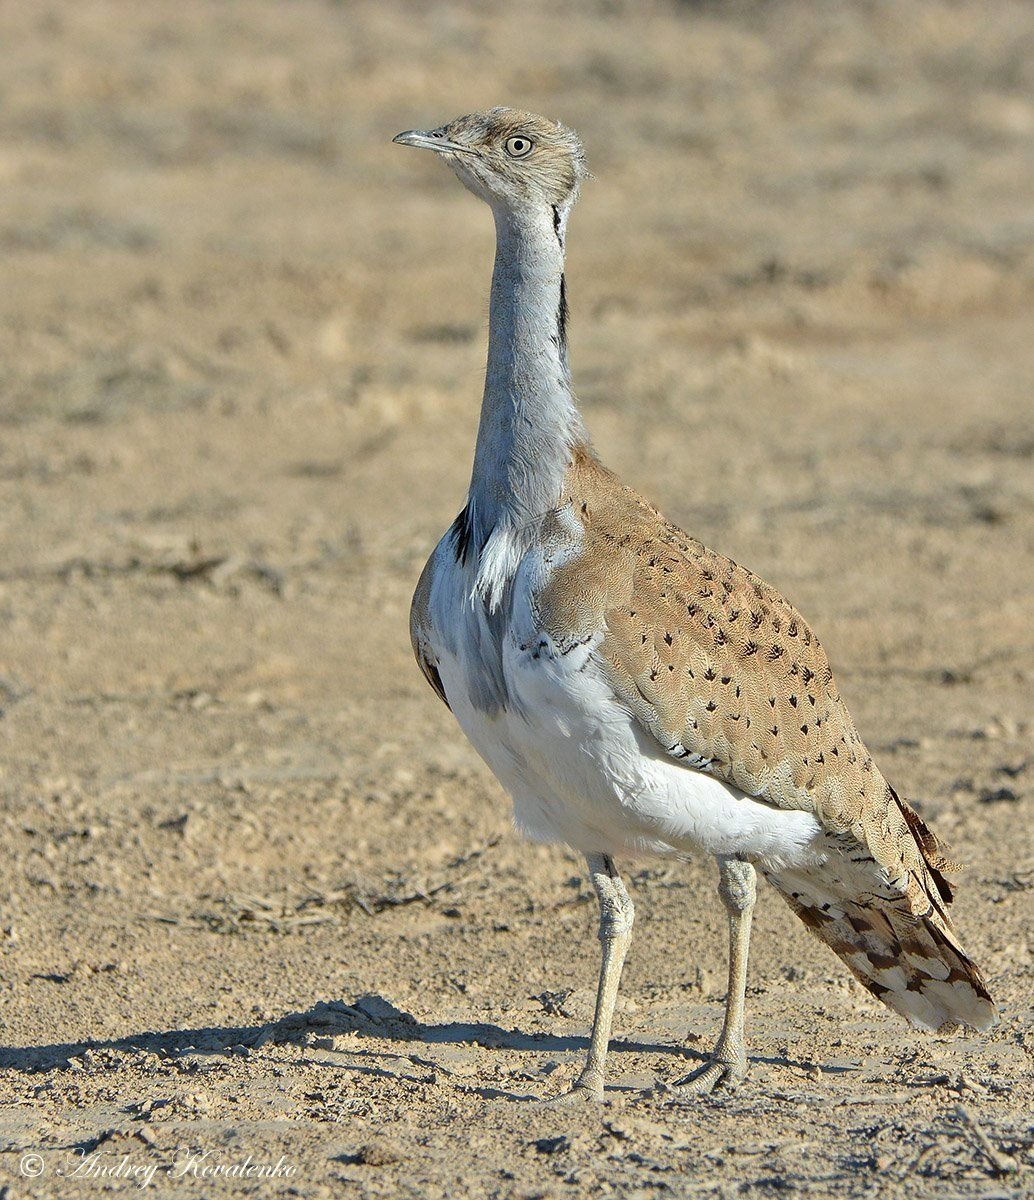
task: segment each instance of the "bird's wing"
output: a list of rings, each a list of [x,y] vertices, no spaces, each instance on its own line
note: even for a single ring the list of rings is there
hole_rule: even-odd
[[[672,524],[590,457],[580,456],[569,474],[570,502],[583,527],[582,550],[555,571],[540,600],[541,615],[547,629],[603,632],[597,654],[616,694],[669,755],[724,779],[744,792],[777,806],[812,811],[824,826],[838,832],[851,827],[870,806],[869,796],[885,794],[885,785],[866,750],[837,691],[825,652],[804,620],[778,592],[737,563],[709,549]]]
[[[891,789],[867,751],[838,692],[824,650],[806,622],[776,590],[744,568],[683,533],[586,453],[575,456],[565,498],[584,530],[582,551],[556,570],[539,601],[543,625],[559,642],[598,635],[598,658],[615,695],[668,754],[774,806],[812,812],[836,849],[823,865],[794,872],[767,870],[769,879],[810,928],[831,946],[871,991],[915,1023],[929,1027],[959,1021],[985,1029],[995,1016],[982,976],[960,947],[946,911],[952,892],[942,872],[957,869],[919,815]]]
[[[666,520],[587,453],[576,454],[565,497],[583,527],[583,550],[555,571],[539,602],[544,628],[562,639],[599,633],[598,658],[618,701],[628,708],[666,753],[776,807],[810,811],[826,831],[873,860],[890,880],[914,874],[933,903],[943,908],[951,893],[940,872],[951,866],[918,816],[897,799],[867,751],[838,692],[824,649],[802,617],[776,590],[739,564],[709,549]]]

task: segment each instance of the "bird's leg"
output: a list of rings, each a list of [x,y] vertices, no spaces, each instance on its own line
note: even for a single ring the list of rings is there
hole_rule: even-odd
[[[600,909],[599,936],[602,947],[602,959],[592,1031],[586,1063],[580,1075],[569,1093],[560,1099],[579,1099],[602,1100],[604,1088],[604,1068],[622,969],[630,939],[634,917],[634,906],[610,857],[602,854],[586,855],[590,877],[597,894]]]
[[[719,894],[728,913],[730,936],[729,975],[723,1028],[710,1061],[702,1069],[678,1080],[676,1086],[685,1085],[700,1093],[710,1092],[720,1084],[730,1087],[736,1087],[748,1073],[744,1029],[745,992],[751,923],[756,896],[756,872],[751,864],[740,859],[720,857],[718,861],[720,873]]]

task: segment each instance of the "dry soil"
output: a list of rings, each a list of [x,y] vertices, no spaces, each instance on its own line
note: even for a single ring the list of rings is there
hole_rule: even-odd
[[[401,3],[12,1],[0,7],[0,787],[4,867],[0,881],[0,1192],[11,1198],[105,1194],[407,1197],[758,1196],[1020,1197],[1031,1185],[1030,962],[1034,374],[1034,9],[1027,3]],[[510,831],[506,800],[417,672],[407,643],[408,600],[425,556],[462,503],[479,400],[492,237],[490,216],[436,161],[389,143],[393,133],[502,101],[560,117],[582,132],[595,174],[571,223],[569,282],[576,386],[601,455],[689,530],[771,579],[823,636],[847,702],[884,771],[967,861],[956,919],[1002,1006],[992,1037],[920,1037],[878,1006],[769,891],[758,909],[749,991],[750,1080],[738,1093],[694,1100],[664,1088],[706,1051],[720,1026],[725,928],[711,863],[626,865],[638,912],[603,1108],[572,1111],[537,1104],[570,1083],[586,1044],[597,956],[594,902],[573,852],[522,845]]]

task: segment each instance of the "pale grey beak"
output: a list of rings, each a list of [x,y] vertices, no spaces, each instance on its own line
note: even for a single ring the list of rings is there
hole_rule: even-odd
[[[446,138],[441,130],[410,130],[399,133],[392,139],[394,143],[421,148],[425,148],[440,152],[471,153],[470,149]]]

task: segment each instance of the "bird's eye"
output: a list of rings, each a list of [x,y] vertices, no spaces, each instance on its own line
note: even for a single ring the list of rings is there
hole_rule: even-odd
[[[519,135],[508,138],[505,144],[506,151],[511,157],[520,158],[529,154],[533,147],[533,142],[527,137]]]

